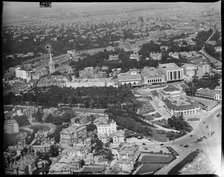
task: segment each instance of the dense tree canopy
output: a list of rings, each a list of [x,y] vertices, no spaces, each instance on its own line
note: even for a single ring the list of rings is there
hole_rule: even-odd
[[[193,129],[188,123],[188,122],[183,119],[183,115],[182,115],[178,117],[172,116],[172,117],[168,119],[168,124],[170,127],[180,131],[187,132],[193,131],[191,130]]]

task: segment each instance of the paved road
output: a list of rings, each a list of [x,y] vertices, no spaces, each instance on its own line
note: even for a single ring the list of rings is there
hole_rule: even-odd
[[[201,53],[206,57],[212,62],[215,64],[221,65],[221,62],[207,53],[204,48],[204,46],[199,52]]]
[[[163,144],[166,145],[172,146],[179,155],[179,157],[169,164],[155,173],[156,174],[168,174],[168,173],[172,168],[186,157],[191,152],[197,149],[198,148],[209,152],[207,153],[210,154],[213,152],[213,147],[215,146],[219,147],[218,145],[222,146],[221,145],[221,142],[216,139],[221,139],[221,124],[217,122],[217,118],[214,116],[221,112],[221,105],[218,105],[210,111],[209,111],[207,115],[198,126],[197,129],[193,130],[191,134],[186,135],[173,141],[167,142]],[[204,136],[208,136],[209,131],[215,131],[214,135],[199,143],[194,143],[195,140],[199,138]],[[182,144],[184,145],[187,144],[191,146],[187,148],[180,146]],[[213,155],[210,155],[210,157],[211,161],[215,161]],[[208,129],[207,126],[211,126]],[[194,135],[191,138],[190,135]],[[213,142],[217,141],[217,144]],[[220,155],[221,156],[219,152],[216,153]],[[217,154],[216,157],[218,156]],[[217,170],[218,172],[218,167]]]

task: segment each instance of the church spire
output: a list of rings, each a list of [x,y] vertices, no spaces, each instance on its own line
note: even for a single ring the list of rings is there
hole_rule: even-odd
[[[55,71],[55,67],[52,57],[51,49],[50,46],[47,46],[47,47],[49,54],[50,58],[49,63],[49,70],[50,74],[54,73]]]

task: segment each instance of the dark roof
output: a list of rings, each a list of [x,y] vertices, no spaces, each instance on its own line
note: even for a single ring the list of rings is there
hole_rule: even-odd
[[[154,172],[155,171],[164,166],[166,164],[142,164],[138,170],[137,170],[135,174],[141,174],[148,173],[153,174]]]
[[[81,172],[85,172],[86,174],[86,172],[93,173],[100,173],[104,171],[105,169],[105,167],[103,166],[84,166]]]
[[[196,93],[197,94],[210,97],[214,97],[218,92],[217,90],[212,90],[205,88],[207,89],[198,89]]]
[[[174,110],[178,110],[191,109],[195,108],[199,106],[199,104],[195,99],[194,102],[188,99],[188,102],[191,104],[186,105],[182,105],[178,106],[172,103],[169,99],[165,99],[164,101],[168,108]]]
[[[160,154],[154,154],[150,153],[152,154],[144,154],[140,161],[140,162],[144,164],[145,163],[164,163],[162,164],[170,162],[172,159],[172,157],[168,155]]]

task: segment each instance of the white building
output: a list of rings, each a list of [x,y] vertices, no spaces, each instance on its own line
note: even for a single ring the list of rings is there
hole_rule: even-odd
[[[200,63],[198,66],[197,71],[197,75],[199,78],[203,78],[201,77],[207,73],[209,74],[210,72],[210,68],[209,64],[205,63]]]
[[[15,69],[15,75],[18,79],[19,78],[26,80],[28,83],[31,79],[31,73],[27,71],[23,70],[19,67]]]
[[[98,136],[104,134],[106,134],[109,138],[109,136],[117,131],[117,126],[115,121],[111,120],[110,120],[106,123],[101,123],[96,125],[97,127],[97,132]]]
[[[163,64],[159,64],[158,68],[160,68],[163,73],[164,73],[166,77],[166,81],[168,82],[170,81],[174,81],[183,80],[184,76],[183,68],[179,67],[174,63],[167,63]]]

